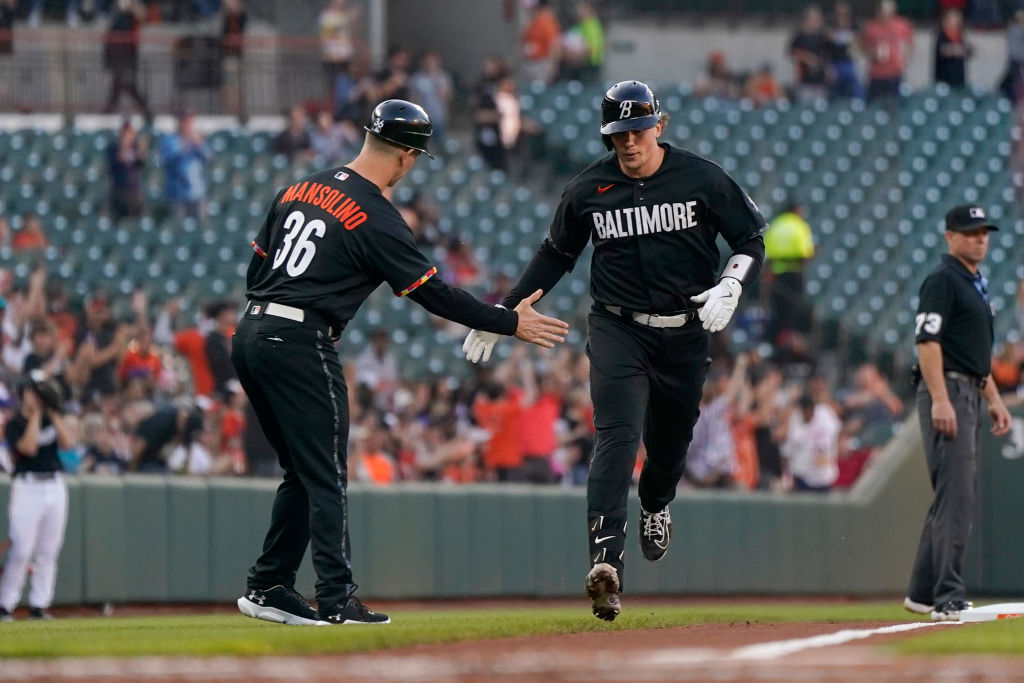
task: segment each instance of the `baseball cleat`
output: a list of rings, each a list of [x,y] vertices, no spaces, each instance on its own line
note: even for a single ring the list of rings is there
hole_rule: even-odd
[[[952,600],[936,606],[931,612],[931,619],[934,621],[960,621],[962,613],[973,609],[973,603],[961,600]]]
[[[385,614],[376,613],[362,604],[358,598],[349,597],[346,603],[339,608],[323,611],[320,617],[327,623],[333,625],[379,624],[390,624],[390,618]]]
[[[657,513],[648,513],[641,504],[639,543],[643,556],[649,561],[654,562],[658,561],[664,557],[670,544],[672,523],[669,511],[667,507]]]
[[[315,610],[295,591],[280,585],[265,589],[249,589],[247,594],[237,600],[238,609],[246,616],[276,623],[292,625],[327,625],[325,621],[320,620]]]
[[[0,607],[0,623],[5,622],[13,622],[14,618],[13,614],[5,608]]]
[[[909,596],[904,598],[903,605],[906,610],[918,614],[930,614],[934,609],[933,605],[923,603],[912,600]]]
[[[620,584],[617,571],[609,563],[599,563],[594,566],[587,575],[585,582],[585,593],[593,602],[593,613],[596,617],[608,621],[614,621],[621,611],[620,594]]]

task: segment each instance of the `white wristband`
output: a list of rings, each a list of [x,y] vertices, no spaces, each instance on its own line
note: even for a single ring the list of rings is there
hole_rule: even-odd
[[[731,277],[737,279],[740,283],[744,282],[745,278],[754,266],[754,260],[751,256],[743,254],[734,254],[729,259],[720,277]]]

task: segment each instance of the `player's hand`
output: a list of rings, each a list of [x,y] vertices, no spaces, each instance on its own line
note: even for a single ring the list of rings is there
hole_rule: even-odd
[[[957,420],[955,411],[950,401],[946,400],[933,400],[931,412],[932,425],[937,432],[950,439],[955,438],[957,431]]]
[[[558,319],[542,315],[533,309],[532,304],[538,300],[543,294],[543,290],[539,289],[532,294],[522,300],[514,309],[518,314],[519,319],[515,336],[521,340],[533,343],[546,348],[554,348],[555,344],[563,342],[569,327],[567,323]]]
[[[993,423],[991,431],[992,435],[1000,436],[1005,434],[1010,430],[1011,420],[1009,413],[1005,405],[1000,401],[989,406],[989,413]]]
[[[477,330],[471,330],[464,341],[462,348],[467,360],[472,363],[477,363],[480,361],[487,362],[491,355],[494,346],[500,335],[496,333]]]
[[[726,276],[722,278],[717,285],[695,296],[690,297],[691,301],[702,305],[698,313],[704,329],[714,333],[721,330],[727,325],[736,309],[742,289],[740,282],[735,278]]]

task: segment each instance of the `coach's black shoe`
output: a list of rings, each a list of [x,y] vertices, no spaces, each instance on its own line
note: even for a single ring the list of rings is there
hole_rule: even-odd
[[[54,619],[53,615],[45,611],[41,608],[34,607],[30,607],[28,611],[28,617],[32,620],[52,620]]]
[[[6,609],[0,606],[0,623],[10,622],[14,622],[14,617],[12,613]]]
[[[277,585],[270,588],[262,589],[250,588],[245,595],[237,600],[238,609],[245,615],[254,618],[288,625],[324,625],[313,608],[295,591],[282,585]]]
[[[362,604],[358,598],[349,597],[346,603],[342,606],[320,612],[321,619],[330,625],[378,624],[390,624],[390,618],[384,614],[376,613]]]
[[[931,619],[934,621],[960,621],[962,613],[973,609],[973,603],[961,600],[956,600],[952,601],[948,601],[940,605],[937,605],[931,613]]]
[[[649,513],[641,507],[639,542],[640,548],[644,557],[649,561],[658,561],[664,557],[670,544],[672,523],[669,511],[667,507],[657,513]]]
[[[614,621],[621,611],[620,592],[620,584],[618,573],[614,567],[607,563],[599,563],[594,566],[587,575],[585,582],[585,593],[592,601],[592,611],[595,616],[606,621]]]

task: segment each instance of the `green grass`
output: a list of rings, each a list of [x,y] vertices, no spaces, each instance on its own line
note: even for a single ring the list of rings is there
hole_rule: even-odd
[[[926,632],[917,637],[892,643],[889,647],[898,654],[983,654],[1020,655],[1024,654],[1024,618],[993,622],[948,626],[939,626],[932,629],[925,629]]]
[[[267,623],[232,614],[150,617],[64,619],[47,622],[21,621],[0,625],[0,657],[187,655],[337,654],[463,640],[615,630],[661,628],[712,623],[739,624],[745,623],[877,621],[892,622],[909,620],[910,615],[892,603],[862,603],[831,605],[756,604],[698,605],[681,606],[627,603],[621,618],[610,624],[593,618],[584,600],[578,607],[416,611],[391,612],[392,624],[381,626],[323,627],[291,627]]]

